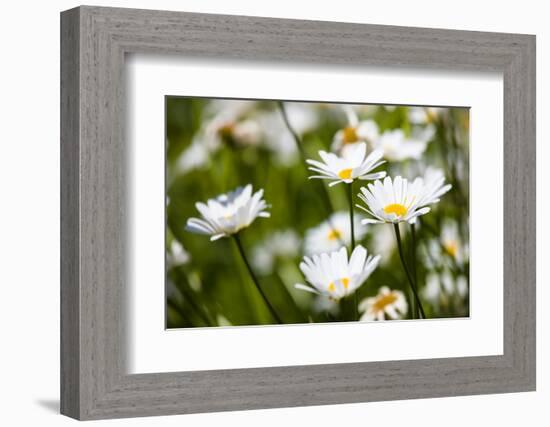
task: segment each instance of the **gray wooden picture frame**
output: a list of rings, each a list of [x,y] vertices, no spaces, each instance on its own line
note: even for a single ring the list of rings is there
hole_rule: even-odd
[[[344,403],[535,390],[535,36],[508,34],[232,16],[82,6],[61,13],[61,413],[81,420]],[[478,70],[502,72],[504,81],[504,203],[504,308],[504,355],[495,356],[436,359],[128,375],[125,369],[125,283],[127,275],[126,174],[124,60],[127,53],[174,54],[195,57],[208,57],[343,65],[351,67],[370,65],[455,70]]]

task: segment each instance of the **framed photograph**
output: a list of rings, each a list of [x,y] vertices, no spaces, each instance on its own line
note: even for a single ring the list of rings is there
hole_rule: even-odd
[[[61,13],[61,200],[61,413],[81,420],[298,406],[535,390],[535,36],[94,7],[84,6]]]

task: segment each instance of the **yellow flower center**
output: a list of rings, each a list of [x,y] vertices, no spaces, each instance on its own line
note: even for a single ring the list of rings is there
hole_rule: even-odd
[[[384,206],[384,211],[387,215],[393,213],[400,217],[402,217],[406,215],[408,210],[404,205],[395,203],[397,204],[390,204],[385,207]]]
[[[343,129],[343,143],[345,144],[349,144],[357,142],[359,139],[355,128],[350,126]]]
[[[376,311],[383,311],[386,307],[387,306],[393,303],[397,300],[397,297],[393,292],[379,297],[378,298],[373,305],[373,310]]]
[[[434,123],[437,119],[438,117],[436,112],[432,110],[428,110],[427,113],[427,122],[430,123]]]
[[[350,168],[346,169],[344,169],[339,172],[338,175],[341,179],[345,180],[346,179],[351,179],[352,173],[352,169]]]
[[[452,256],[452,257],[456,257],[457,255],[458,249],[458,245],[456,241],[452,240],[444,243],[444,247],[448,254]]]
[[[335,240],[340,239],[341,237],[341,233],[339,230],[335,229],[331,229],[328,234],[327,238],[332,241]]]
[[[229,123],[226,123],[218,129],[218,133],[222,140],[226,142],[230,140],[233,136],[234,128],[235,128],[235,124],[231,122],[227,122]]]
[[[340,279],[340,281],[345,289],[348,289],[350,283],[350,279],[346,277]],[[336,291],[336,287],[334,282],[330,282],[328,288],[329,292],[333,293],[334,292]]]

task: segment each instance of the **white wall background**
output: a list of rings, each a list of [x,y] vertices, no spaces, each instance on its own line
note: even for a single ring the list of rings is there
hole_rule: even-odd
[[[3,372],[0,378],[1,424],[8,426],[30,425],[65,426],[75,422],[58,414],[59,302],[59,11],[79,5],[74,1],[46,1],[4,2],[2,9],[2,63],[0,69],[0,308],[1,341],[0,360]],[[546,183],[550,181],[548,140],[549,136],[550,97],[548,91],[548,77],[550,73],[550,29],[544,1],[530,0],[518,2],[457,0],[450,2],[423,0],[400,0],[363,2],[348,0],[306,2],[293,0],[262,1],[254,0],[168,0],[98,1],[94,4],[100,5],[340,21],[492,31],[528,33],[537,34],[538,76],[538,258],[541,262],[538,268],[538,392],[527,393],[270,410],[109,421],[108,425],[125,426],[219,426],[296,425],[303,423],[325,426],[350,423],[354,425],[461,426],[474,425],[489,421],[491,425],[510,426],[529,424],[546,425],[550,422],[550,373],[548,361],[550,338],[547,327],[550,316],[544,305],[550,294],[545,284],[550,278],[548,271],[542,268],[550,253],[545,241],[550,235],[544,215],[550,207]]]

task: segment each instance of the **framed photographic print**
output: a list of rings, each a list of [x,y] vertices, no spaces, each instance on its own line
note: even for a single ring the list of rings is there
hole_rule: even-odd
[[[504,34],[93,7],[84,6],[61,13],[62,218],[61,391],[62,413],[80,420],[309,405],[535,390],[535,38],[528,35]]]

